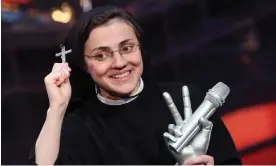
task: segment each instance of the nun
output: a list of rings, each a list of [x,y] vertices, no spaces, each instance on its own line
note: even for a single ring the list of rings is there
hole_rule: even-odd
[[[196,165],[200,164],[207,165],[240,165],[241,161],[230,134],[220,118],[219,114],[215,114],[208,120],[202,118],[199,122],[202,130],[194,137],[201,140],[202,146],[198,146],[192,141],[179,153],[174,152],[168,148],[167,141],[173,141],[182,132],[176,127],[176,123],[184,123],[192,115],[191,102],[197,107],[202,101],[204,96],[196,86],[177,83],[163,83],[152,80],[149,56],[145,54],[141,29],[132,15],[123,9],[113,6],[105,6],[94,8],[80,17],[72,27],[64,41],[63,45],[72,51],[67,57],[67,62],[53,64],[52,70],[44,79],[49,101],[49,105],[46,118],[43,126],[31,152],[29,160],[31,164],[44,165],[162,165]],[[181,117],[176,117],[177,108],[186,111],[179,111]]]

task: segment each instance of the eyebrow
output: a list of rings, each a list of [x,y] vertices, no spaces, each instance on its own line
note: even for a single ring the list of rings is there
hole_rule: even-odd
[[[110,48],[107,46],[99,46],[101,47],[97,47],[92,50],[91,53],[96,50],[102,50]],[[132,39],[126,39],[122,41],[119,43],[119,46],[121,46],[128,42],[134,40]]]

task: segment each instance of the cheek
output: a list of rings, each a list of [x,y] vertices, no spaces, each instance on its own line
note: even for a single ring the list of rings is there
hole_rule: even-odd
[[[143,64],[141,55],[137,55],[132,57],[129,59],[129,62],[134,66],[139,68],[143,68],[142,67]]]
[[[138,69],[139,75],[141,75],[143,71],[143,63],[142,58],[140,55],[138,58],[137,56],[135,63],[136,61],[136,66]]]
[[[105,76],[109,68],[109,66],[103,64],[95,63],[87,63],[87,67],[88,71],[94,80],[98,80]]]

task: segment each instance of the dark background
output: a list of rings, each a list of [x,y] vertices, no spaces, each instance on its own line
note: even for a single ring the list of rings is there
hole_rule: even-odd
[[[224,107],[223,115],[229,115],[242,108],[246,109],[255,106],[259,108],[267,104],[273,104],[268,108],[258,109],[259,113],[276,111],[276,46],[276,0],[142,0],[97,0],[92,2],[93,7],[109,4],[125,7],[137,17],[147,38],[146,47],[150,55],[155,74],[155,80],[171,82],[175,81],[196,84],[206,91],[220,81],[226,83],[231,89],[231,93]],[[2,9],[2,50],[1,54],[2,66],[2,96],[1,100],[2,106],[2,164],[26,164],[29,152],[36,139],[43,124],[48,105],[47,95],[44,86],[43,79],[50,71],[55,60],[55,53],[59,52],[59,46],[70,27],[70,23],[64,24],[51,21],[42,21],[29,12],[29,8],[38,11],[35,16],[49,13],[51,8],[60,6],[65,1],[51,0],[33,0],[26,3],[21,3],[17,12],[10,12],[5,13]],[[237,145],[241,156],[246,164],[276,164],[276,159],[264,158],[276,155],[276,125],[270,131],[270,135],[259,141],[241,148]],[[75,19],[82,13],[78,0],[67,1],[75,11]],[[264,120],[268,127],[273,127],[268,120]],[[265,156],[262,160],[256,154]],[[270,151],[262,154],[269,147]],[[252,139],[259,136],[253,134]],[[271,119],[276,118],[272,116],[266,118]],[[260,127],[255,130],[262,130]]]

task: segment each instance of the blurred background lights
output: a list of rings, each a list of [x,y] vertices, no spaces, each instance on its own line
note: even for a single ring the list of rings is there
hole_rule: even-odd
[[[83,12],[87,12],[91,10],[92,8],[92,2],[89,0],[80,0],[80,5],[83,11]]]
[[[54,9],[51,14],[52,19],[57,22],[66,23],[67,23],[71,21],[73,16],[73,11],[69,4],[67,3],[63,3],[61,7],[61,9]]]

